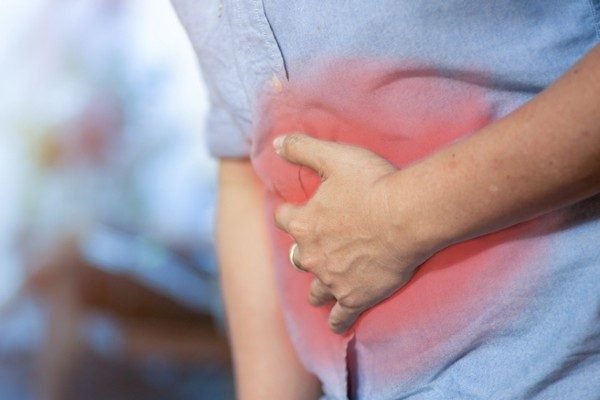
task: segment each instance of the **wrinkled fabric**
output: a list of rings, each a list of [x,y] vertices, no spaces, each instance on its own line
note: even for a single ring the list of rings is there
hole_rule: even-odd
[[[209,88],[212,108],[207,127],[209,149],[217,157],[250,157],[267,190],[266,219],[281,202],[304,203],[318,186],[319,179],[311,170],[284,163],[272,152],[271,139],[285,132],[301,130],[319,138],[354,144],[370,149],[402,168],[506,115],[552,83],[600,40],[599,1],[485,1],[453,0],[442,2],[386,1],[335,1],[227,0],[217,1],[173,0],[177,11],[190,36]],[[365,313],[347,336],[334,335],[327,327],[328,308],[313,308],[306,302],[311,275],[296,272],[288,265],[287,254],[292,238],[272,228],[274,263],[288,331],[302,363],[323,382],[324,399],[598,399],[600,391],[600,201],[599,195],[576,205],[496,233],[450,247],[426,262],[408,285],[381,304]]]

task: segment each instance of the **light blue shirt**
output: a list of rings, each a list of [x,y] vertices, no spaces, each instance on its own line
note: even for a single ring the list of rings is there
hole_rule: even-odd
[[[174,0],[177,11],[190,36],[210,92],[212,108],[207,127],[209,147],[213,155],[220,157],[255,157],[265,144],[257,127],[261,124],[260,97],[265,87],[275,87],[282,82],[293,82],[327,60],[354,59],[384,59],[410,71],[431,74],[482,88],[489,102],[492,121],[506,115],[548,86],[600,41],[600,0],[508,0],[492,1],[452,0],[437,2],[399,0],[351,1],[306,0],[293,2],[277,0],[226,0],[216,1]],[[370,349],[357,338],[356,382],[350,393],[359,399],[600,399],[600,196],[541,218],[539,224],[548,226],[532,237],[517,238],[518,243],[536,246],[543,242],[543,256],[528,259],[525,269],[534,272],[494,298],[493,314],[481,314],[477,324],[470,322],[461,340],[454,341],[438,364],[408,380],[392,374],[382,382],[367,368],[361,368],[361,357],[368,360]],[[291,336],[305,366],[322,380],[325,398],[338,399],[347,397],[344,369],[332,370],[317,365],[304,350],[302,326],[289,311],[286,319]],[[494,314],[515,314],[509,326],[495,325]]]

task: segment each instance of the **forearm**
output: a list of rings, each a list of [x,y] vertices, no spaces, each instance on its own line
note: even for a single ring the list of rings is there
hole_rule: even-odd
[[[418,232],[419,239],[442,247],[501,229],[544,213],[576,202],[600,191],[600,47],[597,47],[553,85],[530,102],[511,114],[477,133],[390,177],[393,190],[389,200],[390,212],[403,218],[412,212],[412,223]],[[407,224],[406,219],[397,218],[398,224]],[[405,188],[414,188],[409,194]]]
[[[263,211],[263,190],[248,161],[223,160],[220,167],[219,209],[217,219],[217,242],[223,292],[229,325],[236,372],[237,393],[239,399],[263,399],[270,398],[293,399],[317,399],[321,389],[318,381],[301,367],[289,341],[284,325],[279,301],[276,294],[274,271],[272,265],[265,218]]]

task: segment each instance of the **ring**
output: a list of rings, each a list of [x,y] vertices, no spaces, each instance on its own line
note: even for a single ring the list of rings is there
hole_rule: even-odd
[[[290,247],[289,254],[289,260],[292,266],[297,270],[303,272],[307,272],[307,271],[297,264],[294,259],[295,253],[298,247],[298,245],[299,244],[295,243]]]

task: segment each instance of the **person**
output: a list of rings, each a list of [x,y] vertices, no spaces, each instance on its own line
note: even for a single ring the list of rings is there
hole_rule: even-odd
[[[174,0],[174,5],[192,40],[211,96],[212,108],[207,127],[210,150],[221,159],[217,237],[222,279],[240,398],[349,399],[593,399],[600,393],[600,354],[598,310],[600,303],[600,112],[600,3],[586,0],[494,2],[453,1],[440,3],[397,1],[353,2],[209,1],[200,5],[189,0]]]

